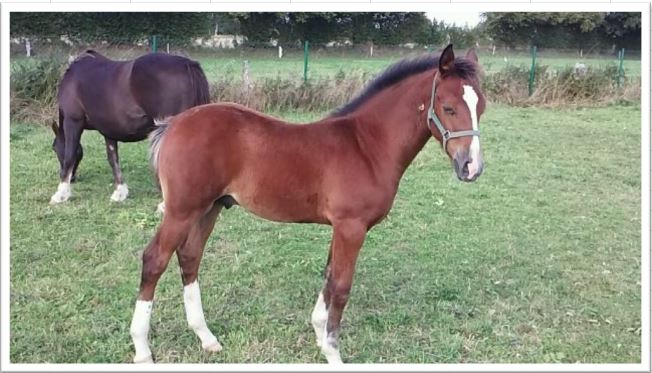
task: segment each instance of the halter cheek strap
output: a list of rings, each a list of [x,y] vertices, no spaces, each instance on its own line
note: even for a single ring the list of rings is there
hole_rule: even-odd
[[[480,132],[476,130],[448,131],[442,124],[435,112],[434,109],[436,89],[436,75],[433,79],[431,98],[430,105],[427,114],[427,120],[426,124],[430,131],[434,132],[431,126],[431,121],[435,123],[436,128],[440,134],[442,138],[442,146],[445,152],[446,150],[448,141],[453,138],[465,137],[472,136],[480,136]]]

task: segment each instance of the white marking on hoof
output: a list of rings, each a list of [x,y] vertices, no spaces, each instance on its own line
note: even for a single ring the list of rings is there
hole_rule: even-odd
[[[162,202],[158,204],[157,208],[157,212],[161,214],[164,214],[165,210],[165,203],[163,200]]]
[[[152,305],[152,301],[147,301],[137,300],[130,328],[130,333],[135,349],[134,363],[153,363],[151,351],[148,345],[148,335],[150,324]]]
[[[138,358],[134,357],[134,363],[137,364],[153,364],[154,362],[151,355],[141,359],[136,359]]]
[[[58,186],[57,192],[51,197],[50,204],[54,204],[61,203],[66,201],[70,198],[71,194],[71,192],[70,183],[66,182],[61,182]]]
[[[117,202],[121,202],[125,200],[127,198],[128,194],[128,189],[127,184],[118,184],[115,190],[111,196],[111,200]]]
[[[324,337],[321,344],[321,348],[322,354],[326,357],[328,364],[343,364],[340,355],[339,348],[335,346],[337,346],[337,342],[335,338],[332,334],[327,334],[325,326],[323,333]]]
[[[214,353],[222,351],[223,348],[220,343],[216,340],[214,344],[204,347],[203,345],[202,347],[205,351]]]
[[[187,320],[189,326],[201,340],[202,348],[207,351],[212,352],[218,352],[222,350],[222,347],[213,334],[208,328],[206,324],[201,301],[200,289],[197,281],[195,281],[184,287],[184,307],[186,312]]]
[[[320,292],[316,303],[312,313],[311,319],[312,323],[316,336],[317,346],[322,347],[322,340],[328,317],[328,312],[325,303],[323,299],[323,292]]]

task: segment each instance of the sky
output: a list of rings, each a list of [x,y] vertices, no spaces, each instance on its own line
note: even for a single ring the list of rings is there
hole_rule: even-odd
[[[463,26],[467,23],[470,28],[476,25],[480,22],[480,12],[447,12],[437,11],[435,12],[426,12],[426,14],[429,19],[436,18],[438,21],[443,20],[447,23],[454,23],[459,26]]]

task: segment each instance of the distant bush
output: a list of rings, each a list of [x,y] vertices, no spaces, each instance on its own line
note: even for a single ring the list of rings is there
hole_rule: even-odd
[[[63,60],[52,58],[37,59],[35,58],[24,60],[12,65],[10,77],[11,103],[11,115],[21,118],[28,118],[40,120],[45,120],[56,117],[57,86],[66,66]]]
[[[587,67],[584,72],[579,73],[572,67],[555,70],[547,66],[536,65],[535,70],[534,90],[532,96],[528,95],[529,68],[520,66],[509,66],[501,70],[486,76],[483,81],[483,90],[490,101],[522,106],[532,105],[555,106],[592,106],[640,100],[640,78],[632,79],[625,77],[621,87],[617,86],[617,68],[615,64],[602,67]]]
[[[248,87],[241,80],[227,77],[211,83],[211,98],[213,102],[226,101],[240,103],[258,110],[286,110],[290,109],[309,110],[331,110],[347,102],[358,92],[363,88],[369,78],[366,73],[360,72],[345,73],[340,71],[331,79],[314,79],[304,83],[302,79],[291,79],[278,77],[258,79],[252,82]]]

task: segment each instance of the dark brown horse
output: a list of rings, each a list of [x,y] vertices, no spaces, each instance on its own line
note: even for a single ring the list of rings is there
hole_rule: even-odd
[[[343,311],[350,292],[357,257],[368,230],[383,219],[390,211],[403,173],[431,136],[440,141],[460,181],[473,181],[482,173],[483,165],[479,141],[478,120],[486,107],[476,71],[477,58],[473,49],[463,58],[455,58],[450,44],[438,58],[432,56],[399,62],[375,79],[359,97],[321,121],[307,125],[293,125],[235,104],[209,104],[190,109],[176,116],[153,133],[152,156],[158,175],[166,207],[161,226],[144,252],[140,290],[130,330],[135,347],[134,362],[153,362],[147,339],[153,298],[157,282],[175,251],[181,268],[187,322],[198,336],[204,349],[218,352],[222,347],[208,328],[203,314],[197,274],[204,247],[221,209],[239,205],[254,214],[273,221],[329,224],[334,228],[325,273],[325,283],[311,316],[319,347],[329,362],[341,362],[338,346],[338,332]]]
[[[131,142],[144,140],[155,127],[154,119],[177,114],[191,107],[209,102],[208,82],[198,63],[183,57],[164,54],[148,54],[131,61],[113,61],[92,50],[87,50],[72,63],[64,74],[58,88],[59,124],[53,123],[52,128],[55,134],[55,139],[52,145],[60,164],[60,182],[57,192],[51,197],[51,203],[67,202],[71,194],[70,184],[75,178],[77,168],[83,156],[83,151],[80,142],[82,131],[88,129],[99,131],[105,138],[108,161],[113,170],[115,190],[110,199],[121,202],[127,197],[128,189],[121,172],[118,154],[118,142]]]

